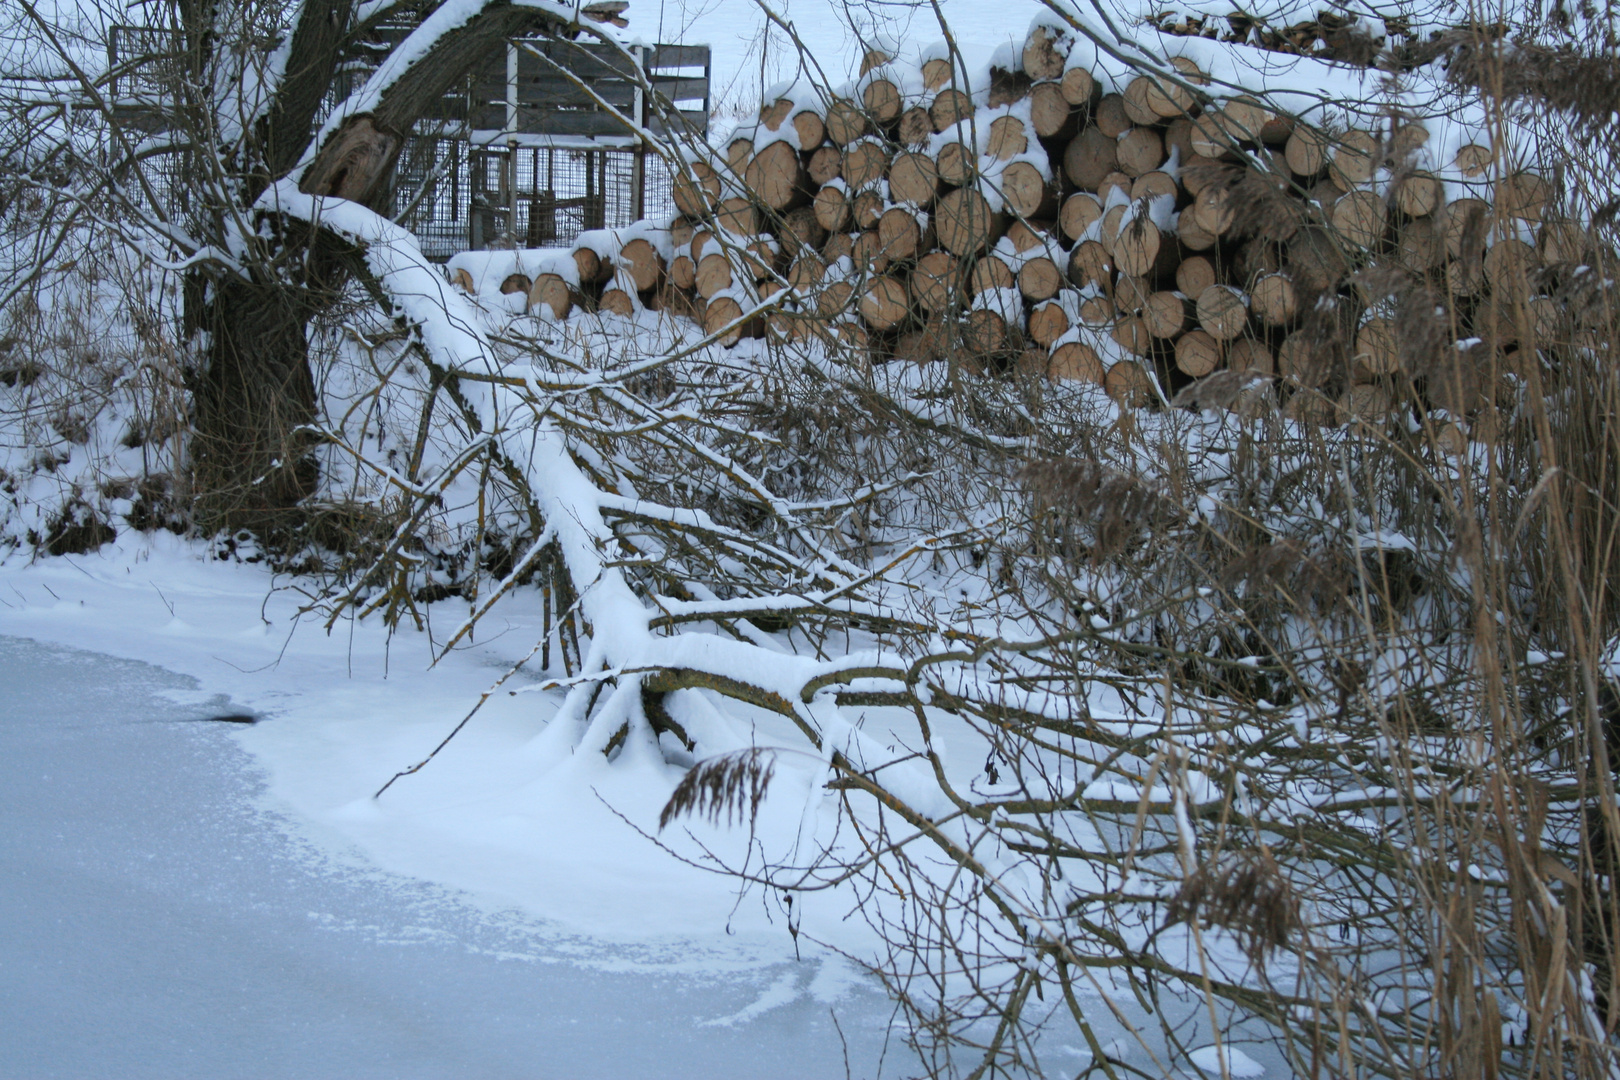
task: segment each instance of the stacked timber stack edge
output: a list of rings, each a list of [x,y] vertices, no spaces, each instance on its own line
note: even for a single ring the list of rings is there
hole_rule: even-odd
[[[868,52],[860,79],[830,96],[806,84],[772,89],[757,118],[713,153],[685,161],[674,190],[680,215],[668,226],[594,235],[549,273],[510,283],[560,318],[579,303],[628,314],[645,307],[688,315],[728,344],[762,335],[782,343],[822,340],[865,351],[873,361],[954,361],[973,373],[1025,371],[1101,384],[1120,404],[1159,404],[1188,382],[1225,370],[1274,375],[1293,415],[1324,421],[1379,417],[1416,402],[1463,420],[1504,390],[1505,378],[1550,342],[1560,311],[1528,287],[1534,269],[1577,262],[1579,231],[1544,219],[1550,186],[1532,172],[1503,175],[1489,144],[1454,140],[1439,163],[1424,124],[1326,134],[1273,113],[1250,97],[1219,98],[1198,63],[1181,56],[1169,62],[1182,78],[1125,77],[1108,93],[1066,30],[1038,23],[1020,51],[1001,49],[978,89],[942,46],[905,66],[887,52]],[[1365,286],[1372,266],[1395,268],[1439,297],[1463,345],[1442,370],[1404,371],[1392,300]],[[1336,338],[1355,347],[1323,348],[1322,310],[1332,310]],[[762,319],[744,319],[765,300],[791,289]]]

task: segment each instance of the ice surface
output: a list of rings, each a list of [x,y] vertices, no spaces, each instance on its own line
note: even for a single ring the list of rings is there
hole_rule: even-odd
[[[794,1061],[794,1076],[843,1076],[843,1053],[828,1010],[836,1008],[856,1075],[873,1075],[888,1032],[888,1003],[838,961],[733,963],[730,973],[685,971],[667,935],[657,953],[581,937],[517,912],[496,910],[454,890],[370,868],[265,808],[265,780],[241,744],[241,727],[204,719],[245,709],[187,677],[139,662],[6,636],[0,642],[0,939],[0,1077],[32,1077],[733,1077],[758,1076],[762,1062]],[[890,1047],[891,1070],[905,1055]],[[20,621],[0,616],[0,632]]]

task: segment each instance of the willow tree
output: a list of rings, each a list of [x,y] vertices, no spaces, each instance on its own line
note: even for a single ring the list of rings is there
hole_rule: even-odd
[[[192,450],[203,527],[274,527],[313,488],[316,472],[302,428],[315,416],[316,390],[309,361],[308,328],[364,270],[355,243],[316,222],[290,218],[269,195],[280,185],[381,211],[391,197],[391,180],[407,134],[465,74],[510,36],[579,32],[578,9],[541,0],[372,0],[176,0],[142,7],[144,26],[115,27],[113,9],[81,11],[81,22],[66,24],[25,0],[15,28],[35,46],[12,73],[10,163],[57,203],[53,243],[38,244],[37,269],[73,230],[98,223],[130,238],[150,257],[170,261],[182,271],[181,338],[188,346],[186,382],[194,407]]]

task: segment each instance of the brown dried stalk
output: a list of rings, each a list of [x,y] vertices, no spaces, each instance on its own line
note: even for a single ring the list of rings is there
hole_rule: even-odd
[[[774,751],[756,747],[719,756],[700,762],[689,771],[674,791],[660,815],[659,826],[660,832],[677,818],[689,814],[707,818],[711,824],[719,825],[723,817],[728,825],[739,823],[746,818],[752,828],[774,775]]]

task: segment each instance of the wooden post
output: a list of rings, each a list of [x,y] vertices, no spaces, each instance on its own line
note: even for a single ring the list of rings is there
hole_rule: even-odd
[[[632,160],[632,221],[641,221],[645,216],[646,155],[647,151],[645,142],[639,132]],[[632,47],[631,52],[638,74],[634,94],[634,109],[632,116],[640,129],[645,130],[648,122],[646,94],[643,85],[647,78],[644,46],[638,45]]]

